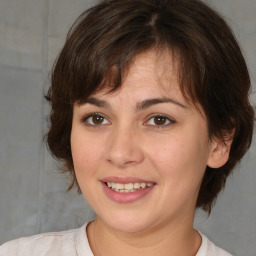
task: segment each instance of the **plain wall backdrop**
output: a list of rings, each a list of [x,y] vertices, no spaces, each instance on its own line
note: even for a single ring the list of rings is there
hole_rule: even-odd
[[[47,151],[43,138],[47,130],[47,116],[49,112],[49,107],[43,96],[49,85],[49,72],[56,57],[63,44],[69,28],[80,13],[92,5],[96,1],[82,0],[0,0],[0,244],[11,239],[43,232],[63,230],[80,226],[86,221],[93,218],[94,214],[82,196],[78,196],[75,191],[66,192],[68,181],[66,177],[58,171],[57,165]],[[254,135],[254,140],[250,150],[241,163],[235,170],[233,175],[229,177],[226,188],[221,194],[209,218],[203,212],[199,211],[196,218],[195,225],[212,240],[235,255],[255,256],[256,250],[256,143]],[[255,92],[256,66],[256,0],[208,0],[207,2],[221,12],[234,31],[241,45],[249,67]],[[255,105],[255,93],[251,97]]]

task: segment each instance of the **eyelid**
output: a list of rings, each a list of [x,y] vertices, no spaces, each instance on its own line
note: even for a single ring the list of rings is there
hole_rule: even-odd
[[[151,125],[149,124],[145,126],[149,126],[157,128],[164,128],[169,126],[177,122],[176,121],[176,120],[170,117],[165,114],[155,113],[157,114],[154,114],[150,115],[144,123],[144,125],[149,122],[150,119],[157,117],[161,117],[166,118],[169,122],[168,124],[160,125]]]
[[[87,126],[95,128],[99,128],[101,126],[107,125],[111,124],[111,123],[108,118],[108,116],[107,118],[104,114],[96,112],[92,112],[94,113],[90,113],[82,117],[80,121]],[[86,121],[91,117],[93,117],[94,116],[98,116],[102,117],[109,122],[107,123],[109,124],[100,124],[96,125],[98,124],[92,125],[94,124],[90,124]]]

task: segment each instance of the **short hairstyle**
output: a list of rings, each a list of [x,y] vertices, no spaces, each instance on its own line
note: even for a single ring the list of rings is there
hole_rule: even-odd
[[[81,192],[75,176],[70,143],[73,109],[74,103],[83,103],[91,94],[108,86],[110,91],[114,91],[121,87],[124,75],[132,61],[137,55],[150,49],[156,49],[161,51],[166,49],[177,56],[179,61],[179,75],[180,89],[187,101],[195,105],[200,104],[206,116],[210,138],[219,138],[224,144],[231,132],[235,128],[229,159],[226,164],[216,170],[207,166],[200,189],[196,205],[210,213],[213,204],[218,194],[225,185],[226,179],[233,169],[249,148],[252,138],[254,118],[254,111],[249,101],[250,79],[245,61],[238,44],[228,25],[218,13],[199,0],[105,0],[86,11],[79,17],[69,31],[65,44],[58,57],[53,68],[51,84],[46,98],[51,102],[51,109],[47,139],[47,143],[52,155],[63,163],[63,170],[71,174],[72,182],[69,189],[74,186]]]

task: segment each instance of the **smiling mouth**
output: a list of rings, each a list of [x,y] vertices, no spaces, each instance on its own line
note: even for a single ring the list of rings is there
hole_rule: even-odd
[[[139,183],[124,183],[109,182],[105,182],[105,183],[108,187],[114,191],[122,193],[128,193],[135,192],[139,190],[143,190],[147,188],[149,188],[153,186],[153,183],[143,183],[145,182]]]

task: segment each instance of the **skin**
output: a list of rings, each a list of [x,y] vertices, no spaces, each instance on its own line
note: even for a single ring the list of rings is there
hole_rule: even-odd
[[[137,56],[133,62],[125,78],[121,89],[111,94],[104,91],[99,92],[91,96],[92,100],[81,105],[75,104],[74,107],[71,140],[72,155],[77,179],[83,194],[97,214],[96,220],[88,226],[87,231],[89,242],[95,256],[146,255],[195,255],[201,245],[201,237],[193,228],[193,221],[197,196],[206,166],[218,168],[227,161],[229,153],[229,145],[221,143],[217,140],[209,140],[206,120],[204,115],[186,102],[179,88],[177,73],[176,62],[168,52],[157,54],[153,49]],[[102,179],[113,176],[122,178],[131,177],[151,181],[154,185],[150,192],[140,199],[130,203],[121,203],[115,202],[107,197],[103,190]],[[141,103],[153,98],[168,98],[170,102],[146,104]],[[158,126],[153,116],[164,116]],[[96,112],[100,121],[98,124],[90,115]]]

